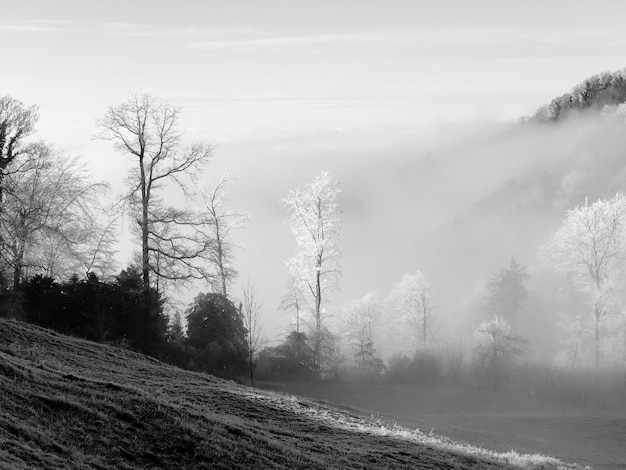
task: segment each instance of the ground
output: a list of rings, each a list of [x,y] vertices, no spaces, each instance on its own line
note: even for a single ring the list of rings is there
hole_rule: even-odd
[[[278,389],[342,406],[350,406],[369,414],[429,433],[442,434],[453,439],[503,452],[513,450],[524,453],[551,455],[559,459],[590,466],[595,470],[611,470],[626,469],[626,409],[610,409],[586,408],[563,405],[508,393],[498,393],[482,389],[409,385],[330,383],[319,386],[314,383],[301,383],[293,382],[281,384]]]
[[[184,469],[341,469],[411,468],[416,469],[576,469],[581,467],[562,463],[552,458],[505,453],[501,454],[460,444],[396,425],[384,420],[366,419],[360,412],[337,408],[293,395],[257,390],[202,374],[185,371],[129,351],[65,336],[16,321],[0,319],[0,469],[136,469],[143,468]]]

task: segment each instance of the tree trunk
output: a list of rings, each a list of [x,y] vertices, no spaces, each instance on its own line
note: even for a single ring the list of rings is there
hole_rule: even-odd
[[[598,303],[596,303],[595,308],[595,364],[598,368],[600,361],[600,329],[601,313],[601,309]]]
[[[20,287],[22,272],[23,252],[22,248],[14,260],[13,277],[13,291],[19,291]]]
[[[149,246],[148,243],[148,238],[149,220],[148,216],[149,196],[149,189],[146,183],[146,174],[144,166],[143,155],[139,160],[141,177],[142,217],[141,221],[142,241],[142,273],[143,287],[146,292],[150,286]]]

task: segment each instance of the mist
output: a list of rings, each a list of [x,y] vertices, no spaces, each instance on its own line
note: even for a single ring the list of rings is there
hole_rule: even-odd
[[[224,161],[239,179],[232,187],[231,207],[249,211],[252,222],[239,236],[243,248],[237,260],[242,277],[251,276],[259,285],[267,312],[267,333],[282,335],[290,317],[276,311],[288,276],[284,261],[293,255],[295,248],[280,201],[289,191],[310,181],[322,170],[330,172],[342,185],[343,226],[341,242],[343,274],[339,291],[330,295],[327,308],[339,308],[343,302],[376,290],[383,299],[403,274],[421,270],[433,287],[437,311],[445,323],[443,334],[467,326],[467,313],[463,307],[474,292],[513,257],[532,269],[538,262],[537,249],[564,218],[565,210],[585,201],[610,196],[620,189],[620,153],[625,144],[618,122],[606,114],[589,113],[558,124],[530,122],[447,124],[419,132],[375,130],[345,132],[329,129],[310,129],[289,140],[279,132],[262,139],[219,145],[215,163],[216,171]]]

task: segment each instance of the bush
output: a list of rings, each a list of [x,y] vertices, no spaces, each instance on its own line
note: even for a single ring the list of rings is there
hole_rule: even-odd
[[[261,379],[286,379],[298,377],[310,377],[315,374],[313,358],[313,351],[308,344],[306,334],[292,331],[281,345],[274,347],[265,348],[260,353],[256,371],[257,376]]]
[[[165,343],[165,335],[167,320],[162,312],[161,302],[155,289],[143,290],[140,274],[136,269],[130,268],[121,272],[113,283],[100,282],[95,275],[89,275],[87,279],[80,280],[75,276],[65,283],[58,283],[51,278],[38,275],[32,278],[23,288],[23,301],[24,315],[27,321],[64,333],[96,341],[105,341],[115,345],[123,341],[133,350],[156,357],[160,355],[162,347]]]
[[[241,313],[228,298],[220,294],[211,293],[207,294],[199,294],[194,300],[187,312],[187,342],[193,363],[199,370],[212,373],[224,377],[233,378],[247,370],[247,347],[246,334]]]
[[[442,375],[441,370],[441,361],[439,356],[435,352],[428,350],[421,350],[416,352],[410,366],[410,372],[414,383],[425,384],[433,384],[438,383]]]

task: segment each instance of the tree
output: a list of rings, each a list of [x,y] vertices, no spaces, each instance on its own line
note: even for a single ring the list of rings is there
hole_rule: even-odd
[[[284,296],[283,296],[279,305],[279,309],[288,312],[293,313],[293,320],[290,326],[296,333],[300,334],[303,321],[303,316],[307,308],[307,299],[305,287],[301,279],[296,278],[294,275],[289,275],[286,285],[287,291]]]
[[[218,184],[211,190],[206,190],[202,193],[205,206],[206,223],[209,230],[209,249],[208,258],[215,268],[216,273],[211,279],[211,284],[214,291],[218,291],[228,297],[228,287],[236,278],[238,273],[233,266],[235,245],[232,240],[232,231],[243,227],[249,218],[247,215],[226,210],[224,206],[227,198],[225,188],[228,183],[233,181],[233,177],[227,174],[222,176]]]
[[[50,275],[79,271],[86,274],[94,271],[101,275],[106,274],[112,267],[113,246],[116,234],[114,220],[101,222],[102,207],[99,200],[109,188],[108,184],[91,182],[90,177],[85,168],[77,158],[70,158],[60,154],[47,144],[41,142],[29,145],[22,153],[27,160],[6,175],[4,209],[0,214],[0,256],[12,271],[13,289],[18,291],[25,266]]]
[[[390,302],[395,312],[395,324],[408,336],[414,346],[429,347],[434,339],[439,326],[437,318],[434,313],[433,294],[430,286],[421,272],[417,270],[416,274],[405,274],[401,281],[397,283],[390,296]]]
[[[340,253],[339,240],[341,225],[341,213],[339,202],[341,191],[337,182],[326,172],[322,172],[312,183],[291,191],[282,201],[290,216],[287,222],[296,240],[298,251],[296,255],[287,262],[291,276],[306,287],[307,296],[311,298],[313,307],[314,331],[312,335],[314,340],[315,364],[319,366],[319,355],[324,331],[322,323],[322,305],[326,299],[326,292],[337,288],[341,270],[339,264]]]
[[[8,166],[16,160],[24,151],[24,144],[23,139],[29,135],[34,131],[34,127],[38,119],[38,110],[36,106],[27,107],[19,101],[7,95],[0,97],[0,207],[1,209],[3,195],[4,179],[7,173]]]
[[[517,315],[524,301],[528,298],[528,294],[524,284],[529,278],[526,268],[518,263],[512,256],[508,266],[493,274],[491,280],[487,286],[486,306],[489,318],[498,315],[505,318],[514,329],[517,324]]]
[[[254,374],[257,364],[261,347],[261,339],[262,325],[261,321],[262,307],[257,298],[257,292],[256,285],[249,279],[243,288],[243,300],[240,308],[243,318],[244,328],[246,329],[247,349],[247,359],[251,386],[254,387]]]
[[[201,292],[193,301],[186,313],[187,319],[187,330],[188,344],[194,349],[193,358],[197,367],[201,370],[224,376],[231,377],[237,372],[245,371],[247,364],[247,350],[246,331],[241,313],[229,299],[221,294],[212,293],[206,294]]]
[[[595,365],[599,365],[601,359],[602,341],[602,323],[609,310],[612,299],[618,291],[626,252],[626,198],[618,193],[614,198],[607,200],[600,199],[591,205],[587,202],[567,212],[566,216],[560,227],[542,247],[542,252],[557,270],[570,276],[574,283],[589,296],[593,306]]]
[[[379,361],[376,361],[373,334],[373,330],[378,317],[379,306],[375,292],[370,292],[361,298],[347,302],[343,309],[342,320],[342,329],[343,333],[347,339],[359,369],[363,372],[367,372]]]
[[[97,123],[101,131],[100,138],[113,142],[115,149],[132,157],[137,165],[128,178],[129,191],[124,198],[136,218],[140,232],[142,261],[142,279],[145,290],[149,287],[151,274],[167,279],[182,280],[207,278],[207,274],[198,260],[208,254],[209,244],[203,235],[204,225],[189,211],[167,207],[158,193],[167,184],[177,184],[187,195],[184,177],[193,177],[212,156],[214,147],[204,142],[197,142],[181,149],[183,132],[178,129],[180,110],[166,102],[158,100],[148,93],[137,93],[120,105],[110,108]]]
[[[476,345],[475,352],[475,357],[478,365],[485,368],[491,375],[493,385],[494,389],[497,389],[502,379],[513,360],[525,352],[527,346],[527,342],[524,338],[512,334],[510,326],[504,318],[500,316],[494,316],[491,320],[482,322],[475,332]]]

